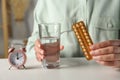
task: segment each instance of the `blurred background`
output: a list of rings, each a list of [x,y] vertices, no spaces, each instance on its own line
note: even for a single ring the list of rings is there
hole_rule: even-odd
[[[8,53],[8,49],[9,41],[12,40],[16,39],[19,40],[24,40],[26,39],[31,35],[33,27],[33,11],[36,4],[37,0],[0,0],[0,58],[7,58],[8,54],[7,51]]]

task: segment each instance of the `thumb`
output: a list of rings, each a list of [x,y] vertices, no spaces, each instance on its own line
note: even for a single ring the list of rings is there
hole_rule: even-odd
[[[60,47],[60,50],[63,50],[64,48],[64,46],[62,44]]]

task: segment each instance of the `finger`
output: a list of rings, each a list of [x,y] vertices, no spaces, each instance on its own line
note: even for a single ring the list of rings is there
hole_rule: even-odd
[[[64,48],[63,44],[61,47],[60,45],[60,50],[63,50]]]
[[[40,47],[35,46],[34,48],[35,52],[40,54],[43,55],[44,54],[44,50],[39,48]]]
[[[38,38],[35,42],[35,49],[36,53],[44,54],[43,46],[41,44],[40,40]]]
[[[116,61],[95,61],[98,63],[102,65],[108,66],[112,66],[118,68],[120,68],[120,60]]]
[[[114,61],[95,61],[98,63],[102,65],[109,66],[114,66]]]
[[[91,50],[93,50],[106,47],[111,46],[120,46],[120,40],[109,40],[107,41],[106,41],[94,44],[91,46],[90,47]]]
[[[93,57],[94,60],[105,61],[111,61],[120,60],[120,54],[108,54],[106,55],[94,56]]]
[[[36,58],[38,61],[42,61],[43,57],[43,55],[41,55],[38,53],[36,53]]]
[[[42,47],[41,43],[39,39],[38,38],[35,42],[35,46],[39,47],[40,49]]]
[[[111,46],[107,47],[94,50],[91,50],[90,54],[94,56],[102,55],[107,54],[113,54],[120,53],[120,47],[116,46]]]
[[[115,62],[114,60],[114,67],[119,68],[120,68],[120,60],[116,60]]]

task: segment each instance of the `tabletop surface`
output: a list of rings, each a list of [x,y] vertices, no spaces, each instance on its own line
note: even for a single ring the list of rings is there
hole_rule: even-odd
[[[0,80],[120,80],[120,69],[113,68],[100,65],[93,61],[87,61],[86,59],[82,58],[63,58],[62,57],[60,65],[61,63],[61,65],[59,69],[44,69],[42,68],[40,63],[35,59],[31,59],[27,60],[26,65],[25,64],[26,68],[26,69],[21,70],[15,69],[13,66],[11,70],[9,70],[9,68],[10,66],[7,59],[0,59]]]

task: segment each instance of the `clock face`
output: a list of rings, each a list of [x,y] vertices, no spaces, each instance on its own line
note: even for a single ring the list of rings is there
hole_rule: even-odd
[[[20,50],[16,50],[12,52],[11,52],[8,57],[8,59],[11,65],[18,68],[22,67],[25,63],[26,61],[26,56],[24,52],[25,51]]]

